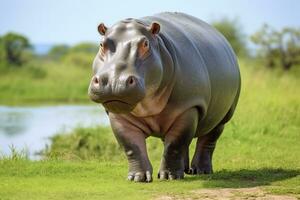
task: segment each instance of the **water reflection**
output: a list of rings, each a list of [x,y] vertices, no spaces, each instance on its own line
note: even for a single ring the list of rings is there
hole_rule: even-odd
[[[78,126],[85,127],[99,125],[109,125],[109,122],[105,112],[100,106],[89,106],[67,105],[61,105],[59,106],[24,107],[16,107],[0,106],[0,149],[1,153],[8,154],[10,151],[9,147],[12,145],[18,149],[22,149],[27,148],[32,158],[34,157],[34,153],[43,148],[49,142],[48,138],[56,133],[60,131],[69,131]]]
[[[8,109],[1,109],[1,106],[0,108],[0,135],[3,134],[7,135],[8,136],[12,136],[12,137],[16,135],[26,131],[27,127],[26,125],[27,125],[28,118],[30,118],[30,113],[20,112],[12,111]]]

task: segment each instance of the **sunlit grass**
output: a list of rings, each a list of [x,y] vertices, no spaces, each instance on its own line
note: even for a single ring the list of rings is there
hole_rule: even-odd
[[[254,63],[241,61],[242,83],[241,97],[234,117],[226,126],[225,130],[218,142],[213,161],[215,174],[207,176],[187,176],[183,181],[158,181],[156,177],[162,152],[162,142],[157,138],[151,138],[147,140],[150,157],[154,170],[154,182],[150,184],[134,184],[126,181],[127,163],[124,154],[120,149],[109,127],[79,128],[74,130],[67,134],[58,134],[52,138],[53,145],[45,151],[45,160],[39,161],[32,161],[24,159],[0,159],[0,199],[148,199],[158,197],[163,194],[189,196],[193,190],[204,188],[235,188],[261,186],[266,192],[300,196],[300,161],[299,157],[300,149],[300,73],[296,68],[289,73],[283,73],[279,71],[270,71],[261,69]],[[47,77],[52,73],[57,74],[65,72],[48,72]],[[189,152],[193,153],[194,141]],[[190,198],[197,198],[195,195]]]
[[[72,65],[66,63],[47,61],[36,61],[20,68],[9,69],[3,72],[0,72],[0,104],[13,105],[37,104],[70,103],[87,103],[89,100],[87,93],[89,82],[91,75],[91,65],[84,66]]]

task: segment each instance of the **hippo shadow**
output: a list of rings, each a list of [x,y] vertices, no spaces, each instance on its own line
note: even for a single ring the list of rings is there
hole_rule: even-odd
[[[205,175],[193,176],[187,175],[184,180],[185,182],[203,181],[203,186],[211,188],[219,187],[228,188],[240,188],[260,186],[264,186],[269,185],[273,182],[280,181],[292,178],[300,175],[300,170],[284,169],[278,168],[280,169],[265,168],[260,169],[243,169],[235,171],[231,171],[225,170],[217,171],[210,175]]]

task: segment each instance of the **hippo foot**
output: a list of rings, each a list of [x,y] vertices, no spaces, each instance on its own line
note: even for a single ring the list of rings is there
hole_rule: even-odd
[[[213,173],[211,168],[207,167],[191,167],[191,168],[188,173],[188,174],[195,175],[207,174],[211,174]]]
[[[164,170],[160,170],[158,174],[158,179],[163,180],[170,180],[183,179],[184,177],[184,172],[182,170],[176,171],[172,172],[174,171]]]
[[[150,171],[138,171],[136,172],[129,172],[128,175],[128,179],[129,181],[140,182],[152,182],[152,175]]]
[[[207,160],[204,162],[193,162],[189,171],[189,174],[194,175],[208,174],[212,174],[213,172],[211,161],[212,160]]]

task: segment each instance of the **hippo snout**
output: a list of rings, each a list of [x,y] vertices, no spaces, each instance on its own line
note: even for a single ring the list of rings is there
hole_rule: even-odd
[[[89,95],[91,99],[95,102],[103,104],[103,105],[108,111],[116,113],[127,113],[133,110],[137,103],[141,101],[144,98],[145,94],[144,82],[141,79],[134,75],[125,75],[118,77],[120,78],[112,77],[110,78],[108,74],[103,74],[99,75],[96,75],[92,77],[89,89]]]

